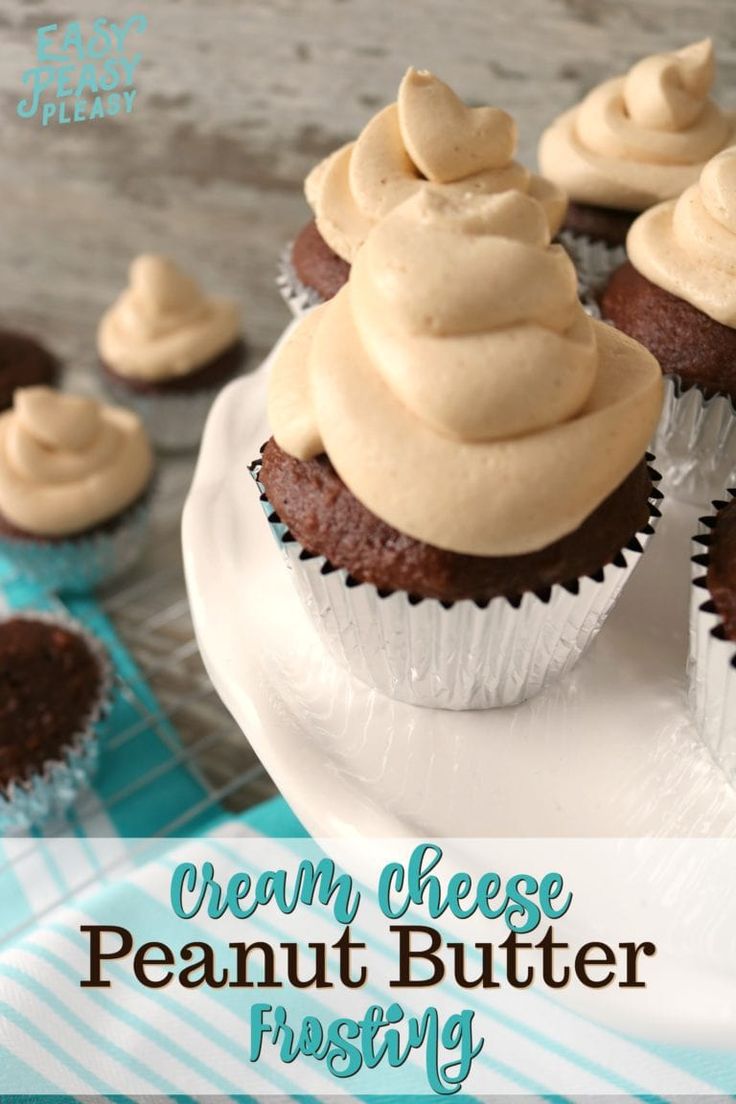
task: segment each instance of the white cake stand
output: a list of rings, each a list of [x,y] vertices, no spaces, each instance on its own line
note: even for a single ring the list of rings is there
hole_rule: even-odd
[[[687,711],[685,676],[690,543],[697,511],[671,502],[645,557],[595,644],[570,677],[523,705],[497,711],[452,713],[395,703],[353,679],[333,663],[301,607],[266,521],[247,467],[269,435],[264,413],[268,361],[256,372],[233,383],[220,395],[211,412],[183,521],[186,578],[199,645],[213,683],[293,809],[314,835],[441,836],[736,836],[736,794],[698,740]]]

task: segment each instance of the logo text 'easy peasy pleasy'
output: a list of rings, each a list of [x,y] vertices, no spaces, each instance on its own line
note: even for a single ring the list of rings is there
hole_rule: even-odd
[[[136,99],[135,76],[143,54],[136,48],[139,37],[146,29],[148,21],[144,14],[137,14],[120,23],[102,17],[95,20],[87,34],[78,20],[61,27],[54,23],[39,27],[36,33],[36,65],[23,73],[22,79],[27,91],[17,104],[17,114],[23,118],[39,118],[42,125],[75,123],[132,113]]]

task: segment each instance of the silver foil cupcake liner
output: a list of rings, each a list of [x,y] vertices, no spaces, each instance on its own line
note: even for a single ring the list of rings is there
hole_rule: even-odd
[[[45,763],[42,769],[25,780],[0,788],[0,835],[19,835],[39,826],[52,817],[60,815],[74,803],[82,791],[87,788],[97,768],[99,757],[99,741],[98,726],[110,710],[113,680],[113,673],[108,655],[101,642],[70,616],[55,613],[51,614],[20,609],[3,616],[0,621],[8,621],[19,617],[41,621],[67,629],[82,638],[96,659],[100,672],[100,685],[96,700],[78,733],[74,734],[58,757]]]
[[[661,417],[651,446],[657,457],[663,475],[663,488],[668,495],[704,507],[736,480],[736,410],[730,397],[722,395],[707,396],[695,385],[684,390],[679,376],[669,375],[665,377],[664,401]]]
[[[190,451],[198,447],[210,408],[225,384],[215,387],[182,392],[140,392],[107,378],[103,378],[103,388],[114,403],[131,409],[140,417],[154,446],[161,452]]]
[[[689,704],[699,735],[732,783],[736,787],[736,645],[726,637],[723,625],[707,586],[710,534],[716,523],[715,516],[700,518],[699,532],[693,539],[688,672]],[[718,500],[711,503],[715,512],[726,506],[728,502]],[[736,490],[728,490],[730,498],[736,497]]]
[[[276,283],[280,293],[292,314],[296,318],[300,317],[313,307],[325,302],[318,292],[304,284],[297,275],[291,260],[293,242],[289,243],[279,257],[277,269]]]
[[[584,302],[594,301],[598,293],[604,289],[613,272],[625,262],[627,254],[623,246],[612,247],[599,240],[594,240],[587,236],[564,230],[558,235],[558,240],[564,247],[572,259],[578,274],[579,293]]]
[[[261,501],[274,536],[286,560],[301,599],[332,656],[360,680],[392,698],[416,705],[453,710],[490,708],[517,704],[538,693],[549,683],[571,670],[598,632],[620,592],[636,566],[661,514],[657,505],[662,496],[656,485],[651,489],[649,521],[608,564],[593,575],[512,598],[498,597],[490,600],[443,602],[398,591],[385,591],[358,581],[323,557],[306,551],[281,521],[268,500],[260,479],[261,459],[249,467],[261,494]],[[658,473],[650,471],[653,481],[658,481]]]
[[[82,594],[96,589],[110,582],[127,572],[140,558],[147,542],[153,488],[140,501],[132,506],[109,528],[101,528],[79,536],[58,541],[0,536],[0,556],[11,563],[15,577],[40,586],[48,592]]]

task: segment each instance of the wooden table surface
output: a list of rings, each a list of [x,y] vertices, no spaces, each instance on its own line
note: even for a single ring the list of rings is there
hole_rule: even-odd
[[[65,359],[73,387],[95,387],[94,333],[98,317],[123,284],[129,259],[142,250],[172,254],[209,288],[241,300],[254,364],[269,349],[288,319],[273,282],[277,255],[308,215],[302,193],[303,178],[314,163],[357,132],[374,111],[393,99],[407,65],[431,68],[469,102],[497,104],[514,113],[520,129],[520,158],[533,163],[537,138],[544,124],[602,78],[622,71],[637,57],[712,35],[719,59],[718,95],[736,108],[736,0],[297,0],[119,0],[113,7],[117,21],[144,10],[150,25],[137,46],[143,51],[133,115],[62,126],[16,116],[22,73],[35,63],[35,31],[42,25],[80,19],[86,27],[104,12],[98,0],[0,0],[0,101],[4,109],[0,159],[0,322],[39,333]],[[191,639],[179,559],[177,521],[192,459],[169,463],[164,473],[165,502],[157,512],[157,537],[130,588],[108,596],[108,605],[163,698],[181,700],[181,682],[199,679],[203,689],[197,708],[176,715],[184,738],[195,743],[215,724],[228,725],[206,685]],[[218,781],[252,765],[252,754],[233,728],[228,754],[206,764]],[[268,787],[260,780],[239,803],[260,797]],[[159,659],[168,652],[176,657],[161,679]]]
[[[69,361],[84,368],[92,366],[94,326],[99,313],[123,282],[129,257],[142,249],[170,252],[211,287],[241,298],[250,337],[257,354],[268,350],[286,318],[273,284],[274,261],[284,243],[306,219],[301,181],[316,161],[356,133],[375,110],[393,98],[406,65],[432,68],[469,101],[493,103],[512,111],[519,124],[521,157],[532,162],[538,135],[545,123],[601,78],[622,70],[638,56],[711,34],[718,46],[720,91],[736,106],[736,4],[731,0],[381,0],[124,0],[113,5],[117,18],[145,10],[150,24],[142,39],[137,102],[132,116],[44,128],[15,114],[23,70],[34,64],[36,27],[73,18],[90,21],[106,9],[95,0],[1,0],[0,100],[4,106],[0,164],[0,319],[42,331]]]

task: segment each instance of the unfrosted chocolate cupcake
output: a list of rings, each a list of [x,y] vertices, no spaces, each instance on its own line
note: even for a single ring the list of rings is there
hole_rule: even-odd
[[[10,330],[0,329],[0,413],[12,406],[14,392],[19,388],[40,385],[54,386],[57,381],[59,372],[58,361],[44,346],[30,336]]]
[[[98,758],[95,727],[108,703],[110,685],[109,666],[101,646],[67,618],[24,613],[0,620],[0,832],[26,830],[69,805],[90,777]]]
[[[305,182],[305,193],[315,217],[296,237],[279,278],[279,286],[295,313],[331,298],[346,283],[352,261],[370,229],[400,203],[430,183],[454,195],[495,194],[514,188],[539,200],[545,208],[552,233],[556,233],[565,214],[566,198],[562,191],[515,161],[516,125],[508,113],[492,107],[468,108],[447,85],[428,72],[410,68],[400,84],[397,102],[386,107],[370,120],[355,142],[347,144],[314,168]]]
[[[588,283],[607,276],[606,265],[619,263],[629,227],[639,213],[660,202],[676,197],[696,181],[706,161],[732,143],[736,135],[736,117],[722,110],[708,97],[714,80],[715,65],[712,42],[708,38],[683,49],[647,57],[635,64],[626,75],[610,79],[593,89],[582,102],[556,119],[541,137],[538,156],[542,173],[567,192],[570,201],[562,235]]]
[[[588,316],[578,300],[575,268],[562,246],[551,246],[546,212],[533,198],[513,190],[497,196],[456,197],[428,186],[399,206],[373,228],[353,263],[348,284],[333,300],[308,313],[281,348],[270,377],[269,418],[274,437],[253,469],[270,522],[304,602],[333,653],[359,677],[401,701],[451,708],[477,708],[518,703],[570,668],[593,638],[629,575],[659,513],[643,455],[661,406],[661,373],[652,356],[638,344]]]
[[[191,448],[198,444],[209,407],[220,389],[243,370],[245,350],[237,307],[232,301],[205,296],[196,284],[169,259],[150,254],[138,257],[130,266],[130,285],[102,318],[98,329],[98,345],[104,384],[115,400],[130,406],[140,415],[155,445],[163,449]]]

